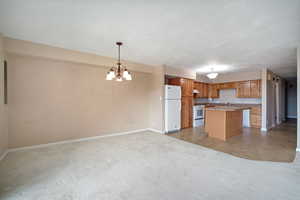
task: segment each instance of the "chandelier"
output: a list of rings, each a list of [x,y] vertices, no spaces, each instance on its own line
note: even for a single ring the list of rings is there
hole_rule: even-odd
[[[132,80],[132,78],[131,74],[126,68],[126,67],[121,64],[120,57],[120,46],[124,43],[120,42],[116,42],[116,43],[118,46],[118,58],[117,67],[113,67],[108,71],[106,76],[106,80],[115,80],[121,82],[119,81],[128,80]]]

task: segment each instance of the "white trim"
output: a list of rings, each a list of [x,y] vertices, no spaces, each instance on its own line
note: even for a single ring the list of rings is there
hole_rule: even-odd
[[[151,128],[147,128],[147,130],[158,133],[163,134],[166,132],[160,130]]]
[[[287,118],[296,119],[298,117],[296,116],[287,116]]]
[[[66,140],[62,141],[49,143],[45,144],[35,145],[23,147],[17,148],[13,148],[8,150],[8,152],[12,152],[24,150],[33,149],[41,148],[55,145],[62,144],[74,143],[79,142],[92,140],[109,137],[125,135],[131,134],[139,132],[147,131],[149,129],[139,129],[137,130],[136,130],[124,132],[110,134],[98,136],[89,137],[77,139],[70,140]]]
[[[7,150],[6,149],[0,157],[0,161],[4,159],[8,153],[10,151]]]
[[[296,148],[296,151],[299,152],[300,152],[300,148]]]

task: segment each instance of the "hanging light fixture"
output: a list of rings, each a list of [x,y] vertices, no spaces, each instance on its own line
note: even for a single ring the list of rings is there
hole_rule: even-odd
[[[118,46],[118,58],[117,67],[113,67],[108,71],[106,76],[106,80],[115,80],[119,82],[123,81],[124,80],[132,80],[132,78],[131,74],[126,68],[126,67],[121,64],[120,57],[120,47],[122,44],[122,42],[116,42],[116,43]]]
[[[218,75],[218,73],[214,72],[213,73],[213,68],[211,68],[211,73],[207,74],[206,76],[210,79],[215,79]]]

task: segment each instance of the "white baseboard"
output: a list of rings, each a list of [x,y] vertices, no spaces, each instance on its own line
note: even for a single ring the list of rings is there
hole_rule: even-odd
[[[0,155],[0,161],[4,159],[8,153],[10,151],[6,150],[1,154],[3,155]]]
[[[89,137],[77,139],[67,140],[56,142],[44,144],[28,146],[24,147],[16,148],[12,148],[8,150],[8,152],[12,152],[24,150],[33,149],[41,148],[55,145],[62,144],[73,143],[85,141],[93,140],[102,138],[118,136],[131,134],[139,132],[147,131],[149,129],[139,129],[137,130],[136,130],[124,132],[110,134],[98,136]]]
[[[166,133],[165,132],[157,129],[149,128],[148,129],[148,130],[154,132],[162,134]]]

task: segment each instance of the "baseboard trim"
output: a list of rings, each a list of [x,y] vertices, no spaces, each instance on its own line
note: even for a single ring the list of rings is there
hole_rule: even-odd
[[[14,152],[24,150],[34,149],[46,147],[56,145],[72,143],[87,141],[99,139],[109,137],[119,136],[131,134],[141,132],[149,130],[147,128],[145,129],[140,129],[131,131],[115,133],[111,134],[104,135],[98,136],[89,137],[77,139],[68,140],[58,141],[60,142],[55,142],[44,144],[28,146],[24,147],[14,148],[8,149],[7,153],[8,152]]]
[[[158,133],[163,134],[166,132],[160,130],[151,128],[147,128],[147,130]]]
[[[5,158],[9,151],[7,150],[5,150],[0,157],[0,161],[1,161]]]

